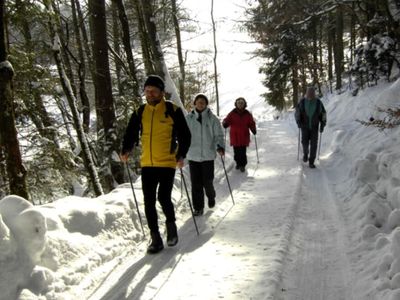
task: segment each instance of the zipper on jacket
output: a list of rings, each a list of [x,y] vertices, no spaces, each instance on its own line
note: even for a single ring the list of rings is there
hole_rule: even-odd
[[[153,165],[152,149],[152,145],[153,133],[152,135],[153,129],[153,122],[155,109],[153,109],[152,114],[151,122],[150,135],[150,159],[152,167]]]

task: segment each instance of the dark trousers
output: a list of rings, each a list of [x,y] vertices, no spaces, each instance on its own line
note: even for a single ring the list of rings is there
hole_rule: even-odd
[[[158,199],[166,218],[166,222],[175,222],[175,213],[173,204],[171,200],[171,196],[175,174],[175,168],[151,167],[143,167],[141,176],[142,182],[142,189],[144,197],[145,213],[149,228],[151,232],[158,232],[158,217],[156,207],[156,199]],[[157,186],[158,188],[158,195],[157,192]]]
[[[216,193],[213,185],[214,173],[214,160],[210,161],[205,161],[201,162],[189,161],[190,174],[192,186],[192,196],[193,206],[195,210],[200,210],[204,208],[204,190],[208,199],[215,199]]]
[[[234,151],[234,159],[236,163],[236,165],[240,167],[241,166],[245,167],[247,164],[246,146],[242,146],[238,147],[235,146],[233,147]]]
[[[313,129],[306,128],[302,128],[301,130],[302,134],[302,138],[301,140],[303,148],[303,154],[306,156],[310,155],[309,156],[309,161],[310,163],[314,163],[316,156],[317,149],[318,143],[318,137],[319,133],[318,128],[311,128]]]

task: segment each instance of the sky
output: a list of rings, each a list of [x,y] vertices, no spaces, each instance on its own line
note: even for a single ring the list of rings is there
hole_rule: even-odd
[[[243,8],[246,2],[242,0],[216,0],[214,3],[214,17],[216,24],[217,50],[217,67],[220,81],[219,92],[221,107],[221,115],[228,114],[230,106],[225,104],[232,102],[239,97],[243,97],[249,99],[253,102],[260,98],[260,95],[266,91],[262,84],[262,75],[258,73],[259,68],[263,62],[251,53],[260,46],[254,43],[245,31],[240,29],[241,22],[244,18]],[[190,39],[190,42],[184,46],[187,51],[189,49],[188,60],[197,60],[197,51],[202,50],[211,50],[210,63],[209,68],[213,73],[213,59],[214,51],[211,17],[211,1],[184,0],[181,5],[187,8],[191,11],[190,17],[198,21],[200,27],[200,31],[207,33],[202,35],[194,34],[183,34],[183,41]]]

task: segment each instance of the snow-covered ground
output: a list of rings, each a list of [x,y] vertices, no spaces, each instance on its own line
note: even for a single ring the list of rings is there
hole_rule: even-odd
[[[375,128],[362,126],[356,119],[367,120],[372,116],[378,118],[375,107],[394,107],[399,104],[400,80],[363,90],[354,98],[349,91],[339,95],[326,94],[323,100],[328,110],[328,124],[323,134],[321,155],[315,171],[297,160],[298,131],[290,111],[277,120],[272,118],[273,110],[258,97],[260,89],[256,63],[248,60],[247,47],[240,48],[232,39],[221,39],[221,48],[236,50],[226,53],[236,72],[221,63],[222,117],[231,110],[235,97],[244,96],[257,120],[258,164],[254,137],[248,150],[249,164],[245,174],[235,170],[230,146],[226,156],[225,165],[235,201],[233,205],[222,163],[217,158],[215,183],[218,204],[196,220],[201,235],[197,235],[179,172],[177,172],[173,196],[176,209],[180,241],[176,247],[165,249],[157,255],[146,255],[149,232],[143,237],[130,183],[121,185],[111,193],[94,199],[75,197],[67,197],[48,204],[34,207],[23,199],[12,196],[0,200],[0,300],[29,299],[65,300],[70,299],[263,299],[373,299],[400,300],[400,132],[400,128],[381,132]],[[140,179],[134,185],[140,213],[145,222]],[[184,167],[184,173],[190,194],[189,171]],[[164,220],[160,210],[161,229]]]

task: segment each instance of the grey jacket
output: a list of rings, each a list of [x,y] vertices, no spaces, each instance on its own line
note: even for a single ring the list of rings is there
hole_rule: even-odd
[[[201,114],[201,120],[199,117],[199,113],[195,110],[194,110],[186,116],[187,123],[191,133],[192,138],[190,147],[186,157],[190,160],[198,162],[214,160],[216,157],[217,149],[221,148],[225,149],[224,140],[224,133],[219,119],[213,114],[209,108],[206,108]]]

